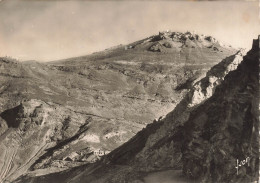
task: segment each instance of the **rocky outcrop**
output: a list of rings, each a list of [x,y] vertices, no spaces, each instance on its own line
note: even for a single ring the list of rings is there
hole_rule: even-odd
[[[206,75],[203,79],[196,83],[194,85],[191,92],[189,93],[191,98],[191,102],[188,107],[192,107],[198,104],[200,104],[207,99],[212,96],[216,87],[217,86],[223,81],[225,77],[229,72],[237,69],[238,65],[242,62],[243,58],[244,55],[245,57],[245,52],[246,51],[242,50],[237,53],[236,54],[226,58],[221,62],[213,67]]]
[[[155,42],[149,49],[149,51],[167,53],[176,52],[180,52],[178,53],[184,52],[189,49],[189,54],[193,48],[194,50],[199,49],[203,49],[203,47],[205,47],[209,50],[213,51],[214,52],[222,52],[227,48],[232,46],[226,45],[225,45],[214,38],[210,36],[206,36],[202,34],[198,34],[194,32],[184,32],[186,33],[167,31],[163,31],[165,32],[159,32],[159,35],[154,36],[150,39]],[[147,43],[146,39],[143,43]]]

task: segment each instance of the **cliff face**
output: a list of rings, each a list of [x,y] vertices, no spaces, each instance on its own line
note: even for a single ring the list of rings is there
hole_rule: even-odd
[[[12,181],[21,175],[27,173],[31,175],[43,175],[60,171],[84,164],[92,163],[100,158],[92,152],[99,150],[113,150],[127,141],[155,119],[160,119],[173,109],[186,94],[193,84],[197,82],[211,67],[225,58],[237,52],[233,47],[223,45],[211,37],[190,33],[165,32],[125,46],[121,45],[104,51],[85,56],[47,63],[39,63],[34,61],[22,62],[8,58],[0,58],[0,181]],[[146,136],[138,146],[141,147],[135,152],[140,152],[151,132],[146,131]],[[161,123],[150,127],[155,132]]]
[[[254,40],[252,49],[244,56],[241,51],[227,58],[209,70],[201,80],[194,80],[193,86],[173,111],[168,114],[162,119],[155,121],[139,132],[127,142],[113,151],[96,164],[81,166],[67,171],[41,177],[25,176],[20,178],[15,182],[54,182],[59,179],[62,182],[133,182],[143,182],[143,177],[151,171],[171,169],[177,169],[182,170],[183,174],[187,177],[198,180],[198,182],[226,183],[233,182],[251,182],[258,179],[259,163],[259,130],[258,126],[259,92],[259,40]]]
[[[202,105],[191,112],[188,120],[183,127],[183,142],[182,146],[183,162],[183,171],[185,175],[192,177],[197,177],[202,178],[202,182],[252,182],[258,180],[259,156],[259,136],[259,124],[258,120],[259,116],[258,110],[259,102],[259,82],[258,78],[259,72],[259,40],[255,40],[252,50],[245,56],[243,61],[234,72],[232,72],[225,77],[224,81],[216,90],[214,95]]]

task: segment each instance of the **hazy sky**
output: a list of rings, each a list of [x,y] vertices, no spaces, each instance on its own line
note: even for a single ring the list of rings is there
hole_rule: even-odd
[[[88,54],[93,52],[102,50],[115,45],[128,43],[156,34],[160,31],[169,29],[175,31],[196,31],[207,35],[211,35],[224,42],[232,45],[236,47],[243,47],[250,48],[252,43],[252,39],[257,37],[260,32],[258,2],[231,1],[227,2],[218,1],[212,2],[172,1],[136,1],[132,2],[128,1],[119,2],[113,1],[49,1],[17,0],[0,0],[0,56],[11,56],[23,60],[29,60],[33,59],[41,61],[47,61]]]

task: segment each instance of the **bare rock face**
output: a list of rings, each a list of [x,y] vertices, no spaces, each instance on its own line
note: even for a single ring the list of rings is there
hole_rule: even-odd
[[[255,43],[252,49],[244,58],[243,61],[234,72],[232,72],[225,77],[223,84],[216,88],[215,94],[206,102],[192,112],[187,122],[184,126],[184,130],[183,159],[183,171],[185,175],[195,178],[202,177],[202,182],[252,182],[258,179],[259,158],[258,149],[259,135],[258,124],[258,107],[259,83],[258,78],[259,70],[258,66],[259,52],[259,47]]]
[[[46,63],[30,62],[21,62],[8,58],[0,58],[0,181],[11,182],[23,174],[34,176],[44,175],[69,169],[84,164],[90,164],[102,158],[94,152],[110,152],[126,142],[134,136],[138,139],[134,150],[124,156],[117,158],[117,162],[124,163],[127,158],[133,162],[144,161],[141,157],[147,157],[147,165],[143,169],[148,169],[153,159],[156,166],[176,166],[170,153],[175,150],[174,143],[167,139],[156,142],[167,134],[164,128],[171,130],[175,128],[168,119],[168,126],[162,127],[164,116],[175,108],[182,99],[186,98],[175,111],[181,111],[188,106],[193,95],[186,97],[189,90],[195,91],[193,85],[203,77],[211,67],[226,58],[227,65],[233,63],[231,56],[238,51],[230,47],[221,45],[217,40],[200,35],[189,33],[168,32],[153,36],[124,46],[122,45],[86,56]],[[215,81],[213,77],[209,79],[214,87],[223,80]],[[159,155],[164,152],[168,153],[166,158],[160,160]],[[188,118],[188,113],[184,112],[180,120]],[[128,158],[131,154],[138,154],[136,159]],[[152,155],[146,155],[151,148],[154,149]],[[201,100],[205,100],[210,94],[209,90],[207,95],[203,96]],[[158,131],[156,136],[152,137],[151,131]],[[204,93],[204,84],[202,84],[200,93]],[[179,161],[180,156],[176,154],[174,155]],[[168,142],[173,145],[168,149]],[[148,130],[141,130],[147,126]],[[214,77],[221,78],[213,74]],[[153,120],[155,124],[150,124]]]
[[[259,107],[259,82],[258,78],[259,74],[259,40],[255,40],[252,49],[244,56],[242,62],[240,53],[234,55],[224,60],[209,70],[204,78],[197,82],[205,90],[212,88],[199,103],[194,105],[193,95],[198,91],[193,88],[176,107],[173,111],[167,114],[165,118],[155,121],[139,132],[126,143],[114,150],[100,161],[91,165],[80,166],[74,169],[46,176],[38,177],[23,176],[15,182],[55,182],[56,177],[63,182],[108,182],[142,182],[143,176],[151,171],[160,170],[165,170],[170,168],[182,170],[183,174],[188,177],[199,182],[226,183],[232,182],[237,183],[252,182],[258,180],[259,164],[259,115],[258,111]]]
[[[207,99],[212,96],[216,87],[217,86],[222,82],[227,74],[231,71],[236,70],[238,66],[242,61],[245,54],[243,50],[242,50],[237,53],[225,59],[220,63],[216,65],[207,73],[206,77],[199,81],[200,82],[195,83],[192,89],[192,92],[190,92],[191,102],[189,106],[192,107],[198,104],[200,104]]]
[[[181,58],[181,54],[186,52],[186,51],[195,53],[198,50],[202,50],[205,48],[212,51],[217,52],[222,52],[227,48],[231,46],[225,45],[223,44],[214,38],[210,36],[207,36],[189,32],[182,33],[180,32],[164,31],[166,32],[159,32],[159,35],[155,36],[151,38],[154,42],[154,43],[149,49],[149,51],[166,53],[170,53],[179,52]],[[186,54],[186,58],[191,59],[193,58],[187,58],[190,56]],[[206,55],[210,53],[205,52],[205,56]]]

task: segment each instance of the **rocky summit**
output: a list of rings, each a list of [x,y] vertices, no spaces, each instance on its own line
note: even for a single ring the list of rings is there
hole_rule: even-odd
[[[222,181],[240,181],[248,180],[253,177],[257,163],[255,148],[256,114],[254,98],[257,94],[256,77],[257,67],[255,62],[258,48],[254,48],[245,56],[244,50],[237,50],[221,43],[212,37],[189,32],[184,33],[167,31],[127,45],[121,45],[99,52],[90,55],[45,63],[34,61],[21,62],[7,57],[0,59],[0,182],[105,182],[129,182],[140,181],[152,171],[171,169],[181,170],[187,177],[209,182],[213,180]],[[236,159],[243,162],[243,155],[250,157],[250,167],[239,167],[238,175],[234,176]],[[227,166],[223,169],[224,162]]]

